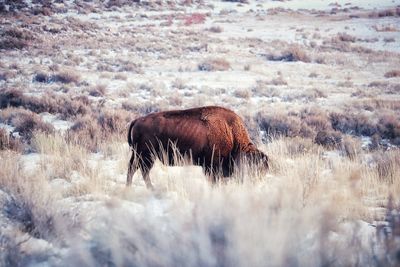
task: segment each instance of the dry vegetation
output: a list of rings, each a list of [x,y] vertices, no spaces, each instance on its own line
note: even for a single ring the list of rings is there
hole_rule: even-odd
[[[263,1],[122,1],[32,1],[32,6],[21,0],[0,2],[0,211],[0,266],[25,266],[46,264],[52,266],[323,266],[399,266],[400,240],[400,59],[398,45],[398,7],[370,10],[337,3],[325,11],[270,8]],[[271,157],[271,171],[263,176],[248,166],[236,172],[233,178],[215,186],[209,184],[199,168],[188,166],[166,168],[158,162],[151,175],[157,191],[147,191],[139,173],[135,174],[133,188],[125,189],[125,183],[129,151],[126,139],[127,126],[132,119],[151,112],[205,105],[220,105],[233,109],[243,117],[252,138]],[[293,1],[281,1],[283,7]]]

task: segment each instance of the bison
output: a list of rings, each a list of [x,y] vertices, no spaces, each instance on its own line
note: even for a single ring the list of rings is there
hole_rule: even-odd
[[[128,142],[133,151],[129,164],[127,178],[127,186],[131,186],[133,173],[140,167],[147,188],[153,189],[149,176],[149,172],[153,165],[156,158],[166,165],[175,165],[177,153],[188,159],[195,165],[202,166],[205,173],[214,182],[222,176],[227,177],[232,175],[234,166],[238,165],[244,159],[259,163],[263,170],[268,170],[268,157],[252,143],[241,118],[231,110],[216,106],[209,106],[182,110],[177,110],[154,113],[138,118],[130,123],[128,134]]]

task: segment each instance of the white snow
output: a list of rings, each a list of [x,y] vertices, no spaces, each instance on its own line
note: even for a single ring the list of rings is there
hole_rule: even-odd
[[[59,119],[57,115],[55,115],[48,113],[41,113],[40,115],[42,119],[44,122],[52,124],[54,128],[58,131],[64,132],[70,128],[73,124],[72,122],[67,121]]]

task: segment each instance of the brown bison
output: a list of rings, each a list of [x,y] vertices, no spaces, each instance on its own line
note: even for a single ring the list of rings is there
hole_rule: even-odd
[[[215,106],[153,113],[135,120],[130,125],[128,133],[128,142],[133,151],[129,164],[127,178],[127,186],[131,186],[133,173],[140,167],[145,182],[148,188],[152,188],[149,173],[157,157],[163,163],[169,165],[176,164],[176,153],[181,155],[195,164],[203,167],[204,172],[215,182],[222,174],[225,178],[233,173],[233,167],[238,164],[244,159],[260,163],[264,170],[268,169],[268,157],[264,153],[257,149],[251,141],[241,118],[229,109]]]

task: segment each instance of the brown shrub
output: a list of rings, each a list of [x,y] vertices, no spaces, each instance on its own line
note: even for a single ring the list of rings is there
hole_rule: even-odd
[[[378,11],[374,11],[369,14],[368,17],[373,18],[380,18],[385,17],[400,16],[400,7],[395,7],[397,8],[391,8],[383,10]]]
[[[5,91],[0,92],[0,108],[2,108],[2,109],[10,106],[13,107],[17,107],[22,105],[23,101],[23,95],[21,91],[14,89],[10,89]]]
[[[384,76],[387,78],[400,77],[400,70],[392,70],[388,72],[386,72]]]
[[[336,39],[342,42],[352,42],[352,43],[356,42],[357,38],[353,36],[346,33],[339,33],[333,38],[338,38]]]
[[[124,134],[126,128],[128,123],[132,120],[131,113],[127,112],[123,110],[117,110],[119,111],[109,112],[105,112],[99,115],[98,119],[98,123],[101,127],[102,131],[108,133],[109,135],[114,134]]]
[[[301,45],[290,45],[290,47],[286,50],[280,54],[276,55],[277,54],[267,54],[266,57],[268,60],[275,61],[295,62],[296,61],[307,62],[307,63],[312,61],[304,49],[306,48],[299,46]]]
[[[46,73],[42,72],[39,72],[35,74],[33,78],[33,82],[47,83],[51,82],[51,76]]]
[[[315,143],[323,146],[329,148],[334,148],[338,147],[341,144],[342,140],[341,134],[337,132],[333,131],[319,131],[316,136],[314,140]]]
[[[114,78],[114,79],[121,80],[125,80],[125,82],[128,78],[125,74],[119,73],[115,75]]]
[[[1,128],[0,129],[0,150],[7,150],[22,151],[23,147],[21,142],[20,139],[16,138],[6,131],[5,129]]]
[[[220,26],[211,26],[211,27],[207,29],[209,31],[215,33],[221,33],[223,30],[224,29]]]
[[[274,78],[271,80],[266,82],[266,84],[278,86],[284,85],[288,85],[287,81],[281,76],[276,77],[278,78]]]
[[[99,145],[101,141],[101,131],[97,124],[96,120],[88,116],[80,118],[76,120],[73,126],[66,132],[66,136],[67,142],[77,145],[83,146],[93,152],[97,151]]]
[[[369,82],[368,87],[386,88],[390,86],[390,83],[386,82],[378,81],[374,81],[370,83]]]
[[[256,120],[261,130],[263,130],[270,136],[279,136],[294,137],[298,136],[305,137],[309,137],[313,135],[313,131],[306,125],[302,123],[298,117],[290,116],[280,114],[278,115],[265,115],[260,113],[256,115]]]
[[[151,101],[142,101],[134,103],[130,101],[126,101],[122,103],[122,108],[123,110],[131,112],[131,114],[138,114],[142,115],[147,114],[154,112],[158,112],[162,110],[158,101],[155,103]]]
[[[400,138],[400,122],[399,117],[393,114],[389,114],[387,115],[385,114],[380,117],[378,124],[378,129],[380,134],[382,138],[395,139]]]
[[[54,127],[51,124],[43,122],[40,116],[30,111],[23,109],[4,109],[0,114],[0,122],[11,125],[15,127],[14,132],[18,132],[23,140],[29,143],[31,139],[34,132],[39,131],[47,133],[51,133],[54,131]]]
[[[339,131],[343,133],[359,135],[370,136],[374,135],[378,131],[377,126],[370,121],[367,116],[363,115],[336,113],[334,112],[329,115],[330,122],[332,127],[335,131]]]
[[[57,95],[52,93],[48,93],[38,97],[27,96],[23,95],[21,91],[14,89],[10,89],[0,93],[0,108],[15,107],[22,107],[36,113],[48,112],[54,114],[60,114],[63,119],[65,119],[79,115],[89,114],[90,110],[90,103],[89,99],[85,96],[70,97],[63,95]]]
[[[396,32],[400,30],[396,27],[397,26],[392,25],[374,25],[372,28],[376,30],[378,32]]]
[[[131,5],[133,1],[133,3],[138,3],[141,1],[139,0],[109,0],[105,6],[108,8],[118,7],[122,7],[126,5]]]
[[[99,97],[104,96],[106,91],[106,85],[98,84],[100,85],[98,85],[93,88],[89,90],[89,94],[90,96]]]
[[[203,62],[198,65],[198,70],[203,71],[226,71],[230,69],[230,64],[227,60],[220,58],[216,59],[209,59]]]
[[[42,1],[43,6],[39,6],[33,9],[32,12],[35,15],[51,16],[53,13],[52,7],[52,3],[49,1]]]
[[[234,95],[239,98],[248,99],[251,97],[251,90],[247,89],[237,89],[234,91]]]
[[[205,22],[206,18],[206,14],[198,13],[194,13],[189,15],[184,18],[184,24],[185,26],[189,26],[193,24],[201,24]]]
[[[307,116],[304,117],[303,120],[305,124],[306,124],[316,132],[330,130],[331,128],[330,122],[328,117],[323,113],[319,114],[315,114]]]
[[[223,0],[224,2],[228,2],[241,3],[248,3],[248,0]]]
[[[51,76],[50,80],[53,82],[58,82],[67,84],[69,83],[73,83],[77,84],[79,83],[81,78],[79,74],[77,72],[70,70],[66,71],[63,71],[57,74]]]
[[[66,137],[68,142],[85,147],[91,151],[97,152],[101,144],[108,141],[114,137],[120,139],[124,139],[125,137],[128,124],[132,119],[132,113],[122,110],[112,112],[106,111],[96,116],[86,116],[78,118],[73,125],[67,132]]]
[[[35,38],[33,34],[29,31],[24,29],[10,28],[1,33],[0,40],[0,49],[5,49],[9,50],[16,49],[22,49],[28,46]]]

